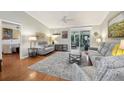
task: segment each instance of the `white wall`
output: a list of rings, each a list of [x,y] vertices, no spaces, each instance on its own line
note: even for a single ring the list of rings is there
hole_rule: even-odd
[[[103,41],[111,40],[109,39],[108,38],[108,21],[112,19],[114,17],[120,13],[119,11],[114,11],[113,12],[109,12],[109,13],[106,17],[105,19],[100,25],[96,25],[92,26],[92,28],[90,32],[90,39],[91,37],[90,42],[90,46],[93,47],[98,47],[98,43],[96,42],[93,34],[94,32],[98,32],[100,36],[101,35],[103,39]],[[70,43],[70,40],[69,42],[70,38],[66,39],[62,39],[60,35],[56,40],[57,40],[57,43],[68,44]],[[61,31],[65,30],[69,30],[70,32],[70,29],[54,29],[56,30],[52,30],[52,32],[57,32],[57,31],[61,33]]]
[[[97,26],[93,26],[90,34],[91,38],[90,36],[91,40],[90,38],[90,46],[93,47],[98,47],[98,42],[97,44],[96,39],[94,35],[94,32],[98,32],[99,36],[100,35],[102,31],[101,30],[100,26],[98,24]]]
[[[71,38],[70,35],[71,31],[84,31],[89,30],[90,32],[90,46],[93,47],[97,47],[97,45],[94,39],[93,33],[96,32],[100,33],[100,31],[101,31],[99,26],[91,26],[93,27],[89,27],[75,28],[67,28],[53,29],[51,30],[51,34],[56,33],[57,32],[62,33],[62,31],[68,31],[68,38],[66,39],[62,39],[62,35],[58,36],[55,41],[56,44],[68,44],[68,48],[70,49],[71,40],[70,42]]]
[[[58,35],[55,40],[55,42],[54,40],[55,44],[68,44],[68,49],[70,49],[70,48],[69,42],[70,43],[69,37],[70,39],[69,30],[71,29],[65,28],[62,28],[58,29],[51,29],[51,34],[56,33],[61,33],[61,35]],[[66,39],[62,39],[62,31],[68,31],[68,38]]]
[[[101,32],[102,38],[103,36],[104,41],[108,41],[112,39],[108,38],[108,23],[109,21],[120,13],[120,11],[112,11],[114,12],[109,12],[109,14],[108,15],[100,26]]]
[[[0,14],[0,19],[2,19],[18,23],[22,25],[21,36],[22,36],[21,39],[22,39],[21,42],[21,52],[20,50],[21,54],[21,58],[27,57],[28,55],[28,49],[29,45],[28,38],[29,36],[35,34],[35,32],[39,32],[38,31],[40,32],[49,33],[49,29],[38,21],[36,20],[32,17],[27,14],[27,13],[19,11],[20,12],[16,11],[1,11]]]

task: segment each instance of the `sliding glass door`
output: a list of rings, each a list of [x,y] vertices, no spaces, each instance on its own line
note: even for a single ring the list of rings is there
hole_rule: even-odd
[[[88,50],[88,48],[90,45],[90,32],[88,31],[74,31],[72,32],[71,33],[71,49],[77,49],[82,51],[87,50]]]
[[[71,49],[79,49],[80,45],[80,43],[79,40],[80,42],[80,37],[78,36],[80,36],[79,32],[72,32],[71,35]]]

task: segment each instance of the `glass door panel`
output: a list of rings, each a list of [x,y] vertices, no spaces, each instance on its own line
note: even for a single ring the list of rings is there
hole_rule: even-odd
[[[79,32],[72,32],[71,35],[71,49],[79,49],[80,45],[80,37],[78,36],[80,36]]]
[[[80,48],[83,52],[84,50],[87,51],[90,46],[90,32],[88,31],[81,31],[80,34]]]
[[[90,47],[90,32],[88,31],[74,31],[72,32],[71,33],[71,49],[78,49],[82,51],[87,50],[88,50],[88,47]]]

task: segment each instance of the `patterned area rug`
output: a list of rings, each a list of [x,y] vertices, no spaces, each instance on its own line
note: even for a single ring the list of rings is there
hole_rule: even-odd
[[[67,80],[75,80],[73,79],[75,74],[74,71],[75,69],[73,68],[73,64],[70,64],[69,61],[69,53],[67,52],[55,52],[57,53],[53,54],[50,56],[37,63],[34,64],[29,67],[31,69],[39,72],[43,72],[48,74],[54,76]]]

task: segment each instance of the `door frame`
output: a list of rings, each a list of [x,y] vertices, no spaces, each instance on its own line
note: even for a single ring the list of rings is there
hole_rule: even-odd
[[[72,49],[71,46],[71,32],[78,32],[79,34],[79,42],[80,40],[80,36],[81,32],[87,32],[88,30],[90,38],[91,39],[91,34],[90,36],[92,28],[93,27],[82,27],[80,28],[71,28],[70,31],[70,35],[69,39],[70,43],[70,51]],[[81,50],[80,45],[80,41],[79,44],[79,50]],[[90,40],[90,41],[91,41],[91,40]]]
[[[22,28],[23,28],[22,24],[15,22],[3,19],[0,19],[0,23],[1,27],[0,25],[1,34],[0,32],[1,36],[0,40],[2,41],[2,22],[4,22],[12,24],[19,25],[20,29],[19,28],[20,34],[19,40],[20,42],[19,55],[19,59],[22,59],[22,53],[21,49],[22,51],[21,46],[21,40]],[[1,50],[2,50],[2,43],[1,45]],[[1,54],[2,56],[2,53]],[[1,51],[1,52],[2,52],[2,51]]]

